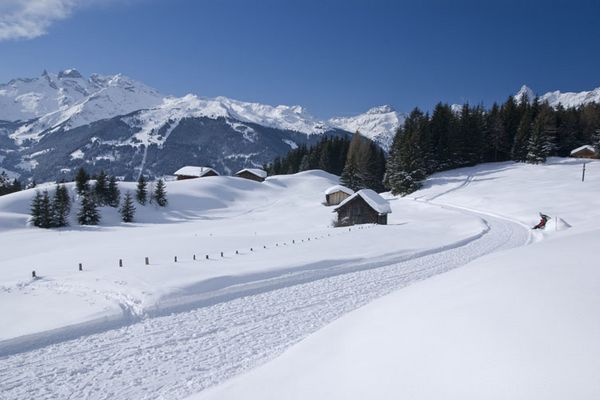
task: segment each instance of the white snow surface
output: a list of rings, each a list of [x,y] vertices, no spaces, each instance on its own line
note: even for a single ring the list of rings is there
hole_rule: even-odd
[[[404,123],[405,115],[398,112],[388,105],[373,107],[365,113],[354,116],[346,117],[336,117],[332,118],[328,121],[331,125],[353,133],[357,131],[363,135],[381,144],[385,150],[389,150],[396,132],[399,127]]]
[[[600,241],[600,231],[596,222],[600,214],[598,189],[600,182],[600,162],[590,162],[591,181],[580,182],[580,162],[555,158],[540,166],[509,163],[487,164],[433,175],[424,189],[411,196],[414,201],[468,210],[478,209],[488,217],[532,225],[536,222],[538,210],[544,210],[553,217],[546,230],[532,232],[531,245],[483,256],[465,266],[398,290],[340,318],[296,345],[274,360],[209,390],[193,396],[188,400],[229,399],[302,399],[311,398],[350,399],[406,397],[412,399],[588,399],[600,397],[600,343],[600,271],[593,260]]]
[[[336,206],[334,210],[336,210],[340,208],[357,197],[360,197],[367,202],[368,205],[380,214],[387,214],[392,212],[389,202],[381,196],[374,191],[370,189],[361,189],[346,199]]]

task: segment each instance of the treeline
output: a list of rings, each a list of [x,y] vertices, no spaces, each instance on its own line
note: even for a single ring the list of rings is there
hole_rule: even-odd
[[[369,139],[362,136],[357,131],[351,139],[344,137],[326,137],[314,146],[309,147],[302,145],[292,150],[285,157],[278,157],[271,163],[263,167],[269,175],[290,174],[312,169],[320,169],[333,174],[341,176],[341,182],[354,190],[359,190],[365,188],[370,188],[377,191],[383,190],[383,179],[385,171],[385,153],[379,146]]]
[[[22,186],[19,180],[15,178],[15,179],[11,180],[3,170],[0,174],[0,196],[16,192],[22,190]]]
[[[31,220],[34,226],[42,228],[52,228],[68,226],[71,205],[75,200],[79,200],[79,207],[76,217],[79,225],[97,225],[101,219],[99,207],[104,206],[118,208],[122,222],[133,222],[136,210],[133,195],[127,191],[121,200],[121,194],[116,177],[107,175],[103,170],[96,176],[90,177],[84,168],[79,168],[75,178],[75,195],[72,200],[64,183],[58,184],[52,194],[47,190],[37,191],[31,203]],[[135,200],[142,205],[150,203],[163,207],[168,204],[166,186],[162,179],[158,180],[153,190],[149,193],[147,180],[142,175],[138,181],[135,194]],[[91,179],[95,180],[94,184],[89,183]]]
[[[573,149],[584,144],[593,144],[600,148],[600,104],[590,104],[575,108],[552,107],[535,99],[532,103],[525,97],[518,103],[511,97],[502,105],[495,104],[487,111],[482,106],[472,107],[464,104],[459,112],[454,112],[448,104],[438,104],[431,115],[424,113],[418,109],[413,110],[395,136],[387,163],[385,185],[395,194],[408,194],[418,189],[425,178],[435,172],[487,162],[512,160],[537,164],[545,161],[548,156],[568,156]]]

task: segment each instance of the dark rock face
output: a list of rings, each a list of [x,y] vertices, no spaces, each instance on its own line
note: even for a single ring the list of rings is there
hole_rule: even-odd
[[[347,136],[348,132],[335,129],[322,134],[309,135],[293,131],[270,128],[260,125],[223,118],[192,117],[183,119],[177,123],[168,122],[147,136],[143,136],[135,122],[138,111],[128,115],[97,121],[90,124],[72,129],[62,127],[54,131],[44,133],[39,141],[18,144],[9,136],[21,125],[10,122],[0,122],[0,167],[21,174],[21,178],[31,178],[38,182],[65,179],[70,180],[78,168],[83,166],[93,174],[103,169],[109,174],[129,179],[137,179],[140,172],[152,178],[171,174],[184,165],[194,165],[211,166],[223,174],[231,174],[243,168],[261,166],[279,156],[284,155],[295,145],[316,143],[324,136]]]

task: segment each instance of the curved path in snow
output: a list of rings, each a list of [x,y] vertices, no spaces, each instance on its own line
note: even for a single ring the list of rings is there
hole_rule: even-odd
[[[145,319],[131,325],[17,354],[0,358],[0,394],[3,399],[178,399],[200,391],[275,357],[287,348],[336,318],[376,298],[412,283],[461,266],[474,259],[493,252],[523,245],[529,241],[529,231],[521,225],[505,219],[464,210],[466,214],[475,215],[485,220],[489,228],[486,233],[470,241],[420,254],[412,258],[386,265],[363,265],[362,269],[280,287],[276,289],[265,287],[263,291],[187,311]]]

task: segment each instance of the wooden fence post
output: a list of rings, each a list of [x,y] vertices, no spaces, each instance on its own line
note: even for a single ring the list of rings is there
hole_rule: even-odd
[[[145,265],[149,265],[149,258],[147,257],[145,257]]]
[[[82,271],[83,270],[82,265],[82,263],[79,263],[79,271]]]
[[[119,267],[123,267],[123,263],[122,259],[119,259]]]

